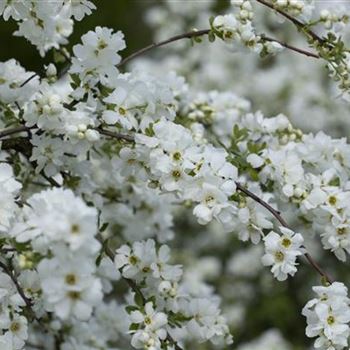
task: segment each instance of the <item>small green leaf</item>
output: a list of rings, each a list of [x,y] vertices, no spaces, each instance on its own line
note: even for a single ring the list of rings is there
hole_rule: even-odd
[[[128,314],[129,314],[134,311],[135,311],[140,309],[136,306],[132,305],[129,305],[125,307],[126,310]]]

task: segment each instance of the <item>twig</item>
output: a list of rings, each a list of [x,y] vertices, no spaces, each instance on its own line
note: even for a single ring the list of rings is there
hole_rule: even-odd
[[[33,314],[35,317],[35,314],[33,310],[32,311],[32,306],[33,304],[31,299],[26,296],[15,275],[9,267],[4,263],[0,261],[0,266],[7,275],[9,276],[16,287],[17,290],[19,294],[25,303],[27,307]]]
[[[51,186],[56,187],[61,187],[59,183],[54,179],[51,177],[47,176],[44,172],[45,171],[41,171],[40,174],[43,178],[47,180],[51,185]]]
[[[275,209],[270,205],[259,197],[250,191],[240,184],[241,183],[236,182],[237,189],[242,192],[267,209],[280,223],[283,226],[290,229],[289,225],[287,223],[281,215],[280,212]],[[310,264],[322,277],[326,279],[327,282],[332,283],[333,279],[325,272],[322,269],[307,251],[304,255],[307,260]]]
[[[27,131],[31,129],[31,128],[24,126],[20,126],[18,127],[8,128],[1,131],[0,132],[0,138],[1,138],[15,134],[21,132]]]
[[[28,78],[19,86],[20,88],[24,86],[37,76],[39,77],[40,76],[36,73],[33,74],[33,75]]]
[[[262,39],[266,41],[279,43],[282,46],[288,49],[303,55],[314,58],[318,59],[321,57],[317,54],[303,49],[298,48],[287,43],[281,41],[277,39],[272,38],[264,35],[261,35]]]
[[[135,58],[155,48],[163,46],[173,42],[181,40],[186,38],[191,39],[189,38],[199,37],[210,33],[210,29],[205,29],[203,30],[196,30],[174,36],[166,40],[157,43],[153,43],[139,50],[122,60],[117,66],[118,68],[124,65]]]
[[[308,35],[313,39],[319,43],[322,44],[324,43],[324,40],[314,32],[311,30],[302,22],[290,15],[286,12],[278,8],[269,2],[265,0],[256,0],[256,1],[265,6],[275,11],[293,23],[298,29],[302,31]]]
[[[132,142],[134,141],[134,137],[129,135],[118,133],[107,130],[100,128],[96,128],[94,129],[100,133],[100,134],[114,138],[121,140],[126,140],[124,141]]]

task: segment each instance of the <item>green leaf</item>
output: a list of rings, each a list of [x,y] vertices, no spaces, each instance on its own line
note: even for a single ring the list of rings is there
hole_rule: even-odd
[[[132,323],[129,328],[130,331],[135,331],[139,329],[139,324],[133,323]]]
[[[100,232],[101,233],[105,231],[109,225],[109,223],[104,223],[99,230]]]
[[[80,86],[81,82],[81,81],[78,74],[70,74],[70,76],[72,80],[73,84],[72,85],[73,87],[77,87]]]
[[[216,38],[215,34],[211,31],[210,31],[208,35],[208,38],[210,42],[214,42]]]
[[[139,307],[143,307],[144,305],[143,306],[144,299],[142,295],[139,291],[136,291],[135,293],[134,300],[137,306],[138,305]]]
[[[125,309],[127,312],[129,314],[134,311],[138,310],[140,309],[136,306],[132,305],[129,305],[125,307]]]
[[[97,267],[100,266],[102,260],[103,254],[99,254],[95,261],[95,263]]]

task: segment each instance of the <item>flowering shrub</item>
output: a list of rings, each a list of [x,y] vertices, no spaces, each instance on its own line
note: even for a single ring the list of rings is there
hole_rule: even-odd
[[[223,286],[211,284],[209,279],[224,272],[236,278],[254,278],[260,273],[281,283],[288,283],[307,267],[300,263],[305,260],[319,280],[312,289],[317,296],[309,302],[303,294],[305,307],[296,310],[306,318],[305,335],[314,339],[315,349],[339,350],[349,348],[350,302],[345,281],[334,281],[319,258],[332,255],[340,264],[346,262],[350,251],[350,147],[345,138],[333,138],[322,132],[307,133],[295,127],[283,113],[269,118],[253,108],[248,100],[229,91],[210,90],[210,82],[199,81],[203,72],[200,64],[189,80],[169,68],[172,63],[135,60],[126,72],[126,64],[150,50],[176,41],[184,52],[191,49],[181,46],[186,38],[192,41],[194,53],[218,45],[223,52],[215,63],[224,66],[233,57],[249,53],[253,57],[277,59],[281,51],[291,51],[306,60],[322,61],[335,91],[346,101],[350,90],[350,55],[343,38],[348,28],[348,10],[315,7],[314,1],[284,0],[234,0],[225,14],[210,17],[209,2],[184,2],[184,6],[168,2],[169,13],[155,8],[148,13],[148,20],[162,33],[167,33],[166,16],[172,11],[181,13],[196,24],[199,8],[205,12],[205,27],[167,38],[125,57],[123,53],[127,43],[122,32],[99,26],[83,35],[70,54],[65,47],[74,25],[97,7],[89,0],[38,2],[2,0],[0,9],[3,19],[17,22],[18,28],[13,35],[23,36],[44,55],[52,49],[64,64],[53,62],[45,67],[45,75],[27,71],[13,58],[0,65],[0,349],[107,350],[132,348],[154,350],[230,348],[244,310],[231,300],[238,299],[244,304],[252,301],[250,285],[238,282],[232,292],[223,281]],[[293,24],[310,48],[303,49],[266,34],[259,20],[262,8]],[[270,330],[256,340],[243,345],[238,349],[290,349],[277,330]],[[235,238],[246,243],[240,251],[231,251]],[[198,63],[199,57],[184,57],[182,65]],[[189,231],[201,232],[199,239]],[[177,68],[188,74],[178,61]],[[230,257],[222,255],[220,250],[229,252]]]

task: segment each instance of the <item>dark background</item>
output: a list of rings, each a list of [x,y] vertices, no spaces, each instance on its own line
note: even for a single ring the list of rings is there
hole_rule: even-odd
[[[79,42],[82,35],[88,31],[93,29],[97,26],[105,26],[123,31],[127,43],[127,47],[122,53],[124,57],[151,42],[152,34],[144,19],[144,13],[147,8],[160,2],[155,0],[92,0],[98,8],[89,16],[85,16],[81,22],[74,21],[74,29],[73,33],[69,38],[69,43],[67,47],[70,51],[72,47]],[[0,36],[1,42],[0,57],[0,61],[5,61],[12,58],[16,59],[28,70],[39,72],[45,64],[52,62],[52,49],[48,52],[45,58],[41,57],[35,47],[28,42],[25,38],[11,35],[17,28],[17,22],[11,19],[5,23],[4,19],[0,21]]]

